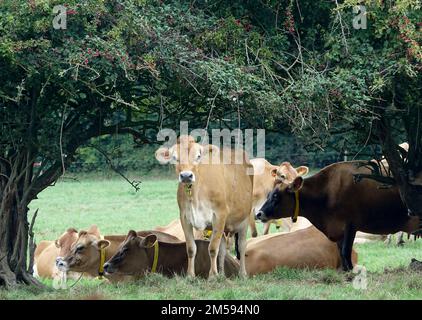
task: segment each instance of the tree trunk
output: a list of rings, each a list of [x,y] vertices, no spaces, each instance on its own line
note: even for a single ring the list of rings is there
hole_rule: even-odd
[[[391,133],[391,129],[386,121],[382,121],[379,126],[380,138],[384,156],[387,160],[390,169],[399,189],[400,194],[403,201],[406,205],[411,215],[417,215],[422,218],[422,182],[414,177],[422,177],[422,172],[418,172],[415,174],[415,168],[408,168],[406,162],[402,158],[397,148],[397,144],[393,139]],[[412,176],[410,176],[409,172],[413,172]],[[411,144],[408,149],[412,148]]]
[[[4,286],[8,288],[13,287],[20,283],[40,285],[28,272],[27,268],[28,246],[28,232],[29,227],[27,218],[29,201],[33,199],[29,197],[29,192],[32,175],[32,163],[27,155],[30,153],[24,153],[5,160],[0,164],[0,265],[0,286]]]

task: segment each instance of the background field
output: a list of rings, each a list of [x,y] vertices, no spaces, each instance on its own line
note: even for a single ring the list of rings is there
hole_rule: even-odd
[[[422,273],[407,270],[411,257],[421,259],[422,241],[406,243],[402,248],[392,245],[388,246],[381,242],[354,246],[359,255],[359,264],[365,266],[368,271],[368,290],[355,290],[351,283],[352,275],[330,270],[315,271],[309,270],[292,270],[281,268],[269,274],[247,279],[220,279],[212,281],[197,279],[190,280],[182,278],[168,279],[158,275],[152,275],[136,283],[115,285],[98,280],[83,280],[71,289],[58,291],[53,289],[41,291],[25,288],[9,292],[0,290],[0,299],[90,299],[94,298],[113,299],[294,299],[422,299]],[[84,179],[78,180],[62,180],[53,187],[47,189],[31,205],[31,213],[40,208],[35,228],[36,240],[53,240],[67,228],[87,229],[91,224],[97,224],[103,234],[125,234],[129,229],[144,230],[167,224],[178,216],[176,197],[177,180],[144,180],[138,193],[129,184],[119,178],[101,179]],[[52,289],[52,281],[45,280],[45,284]]]

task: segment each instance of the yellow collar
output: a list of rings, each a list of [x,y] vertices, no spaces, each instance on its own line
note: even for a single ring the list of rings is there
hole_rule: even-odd
[[[294,192],[295,196],[295,206],[294,213],[292,217],[292,221],[294,224],[297,220],[299,213],[300,206],[299,197],[299,191],[296,191]]]
[[[104,274],[104,267],[106,255],[105,248],[101,248],[103,249],[100,249],[100,263],[98,272],[99,276],[98,278],[101,280]],[[102,240],[105,238],[102,236],[100,236],[100,239]]]
[[[106,253],[105,255],[105,249],[100,249],[100,263],[98,272],[99,276],[99,280],[100,279],[103,277],[104,273],[104,266]]]
[[[184,186],[184,190],[187,197],[190,198],[192,197],[192,184],[185,184]]]
[[[204,238],[209,240],[211,238],[212,234],[212,230],[204,230],[203,232],[203,236]]]
[[[158,239],[154,244],[154,257],[153,264],[151,270],[152,273],[155,273],[157,268],[158,262],[159,250],[159,246]]]

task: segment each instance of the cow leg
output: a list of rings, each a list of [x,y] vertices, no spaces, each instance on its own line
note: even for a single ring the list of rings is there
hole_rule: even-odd
[[[251,236],[253,237],[257,237],[258,234],[257,231],[255,219],[255,210],[254,207],[251,211],[251,213],[249,219],[249,225],[251,229]]]
[[[223,275],[225,274],[224,271],[225,258],[227,250],[227,239],[223,239],[220,241],[220,245],[218,255],[218,272]]]
[[[186,245],[188,260],[188,264],[187,275],[190,276],[195,277],[195,258],[197,250],[197,249],[194,237],[193,228],[191,224],[187,221],[185,216],[182,212],[181,217],[180,221],[181,219],[182,228],[184,232],[186,240]]]
[[[263,234],[266,235],[269,233],[270,225],[271,227],[271,222],[265,222],[264,225],[263,230]]]
[[[224,235],[225,220],[226,214],[221,215],[225,218],[219,220],[214,212],[213,219],[213,230],[208,250],[209,250],[209,254],[211,262],[209,276],[210,278],[218,274],[217,263],[217,259],[219,251],[220,244],[222,241],[223,233]]]
[[[341,255],[343,268],[344,271],[350,271],[353,269],[352,256],[353,243],[355,238],[356,233],[356,229],[353,225],[349,224],[348,226],[347,224],[344,233],[344,237],[342,241],[341,251]]]
[[[392,240],[392,236],[394,236],[392,234],[388,234],[386,240],[384,242],[385,244],[390,245]]]
[[[245,223],[243,228],[240,229],[238,233],[238,247],[240,255],[240,266],[239,275],[243,277],[247,276],[245,264],[246,245],[247,243],[246,239],[247,237],[247,224]]]
[[[397,246],[402,246],[405,242],[403,238],[404,238],[404,233],[405,232],[401,231],[398,233],[397,244],[396,242]]]

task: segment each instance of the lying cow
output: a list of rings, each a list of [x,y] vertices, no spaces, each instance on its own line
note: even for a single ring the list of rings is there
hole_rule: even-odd
[[[172,235],[177,238],[181,241],[185,242],[186,241],[182,226],[180,219],[176,219],[172,221],[168,224],[169,225],[163,227],[159,226],[154,229],[155,230],[163,232]],[[206,232],[194,229],[194,238],[204,240],[208,237],[207,236]]]
[[[341,258],[339,249],[336,243],[331,241],[321,232],[313,226],[293,232],[281,234],[280,233],[251,239],[248,242],[246,254],[246,266],[248,275],[253,275],[270,272],[276,268],[282,266],[293,268],[325,268],[336,269],[341,267]],[[352,254],[352,260],[355,265],[357,262],[357,254],[353,249]]]
[[[157,272],[169,277],[176,275],[186,275],[188,267],[188,259],[185,243],[169,243],[158,240],[156,235],[152,234],[145,237],[141,237],[134,231],[129,231],[126,239],[114,255],[105,263],[104,268],[106,275],[129,276],[136,278],[140,278],[149,272]],[[205,278],[209,277],[209,272],[211,261],[208,252],[209,242],[202,240],[195,240],[197,250],[195,262],[195,269],[196,275]],[[227,277],[236,276],[239,272],[239,265],[235,259],[229,255],[225,255],[224,260],[224,273]]]
[[[104,263],[116,253],[119,247],[126,237],[125,235],[111,235],[101,236],[100,232],[97,226],[93,225],[88,231],[80,231],[77,240],[73,245],[69,253],[57,262],[59,270],[68,272],[69,271],[83,273],[93,277],[102,276],[104,275],[103,267]],[[138,232],[138,235],[143,236],[154,234],[160,241],[182,243],[180,240],[175,237],[159,231],[142,231]],[[118,281],[123,279],[105,275],[110,281]]]
[[[272,191],[275,181],[279,181],[289,183],[298,176],[305,176],[309,171],[309,167],[302,166],[295,168],[288,162],[284,162],[277,166],[273,165],[264,158],[257,158],[250,161],[254,168],[253,190],[252,211],[251,209],[250,223],[251,233],[252,237],[257,237],[257,232],[255,222],[255,216],[257,212],[261,207],[265,201],[268,193]],[[275,223],[278,229],[286,227],[286,221],[273,220],[264,223],[263,235],[269,234],[271,223]]]
[[[70,250],[73,243],[77,241],[78,235],[77,230],[70,228],[55,241],[42,241],[38,244],[36,249],[34,253],[34,260],[33,273],[34,277],[45,278],[53,278],[57,279],[62,277],[62,273],[57,269],[56,265],[56,261],[67,254]],[[77,274],[73,273],[69,273],[67,278],[74,278],[78,276]]]
[[[298,177],[290,184],[277,183],[256,217],[265,222],[271,219],[291,216],[295,217],[299,214],[307,218],[332,241],[336,241],[341,247],[343,269],[347,271],[352,270],[353,266],[351,257],[354,238],[357,231],[379,234],[387,234],[402,231],[410,233],[418,230],[420,225],[420,218],[416,216],[409,216],[407,209],[401,199],[397,187],[385,188],[379,188],[379,183],[370,179],[364,179],[357,183],[354,175],[365,174],[371,174],[371,170],[358,161],[336,163],[326,167],[313,176],[306,179]]]
[[[210,270],[210,276],[216,275],[224,270],[223,258],[226,253],[226,241],[221,241],[224,233],[237,234],[237,247],[240,260],[240,275],[246,275],[245,261],[246,239],[247,231],[251,209],[253,173],[253,168],[249,161],[245,152],[239,149],[221,149],[213,145],[200,145],[190,136],[180,136],[177,143],[169,149],[162,147],[156,151],[156,158],[161,164],[175,163],[179,181],[177,196],[180,214],[180,218],[186,239],[186,246],[188,257],[188,272],[189,276],[195,276],[195,258],[197,251],[193,230],[195,228],[199,230],[212,230],[209,246],[209,253],[211,261]],[[220,263],[217,269],[217,258],[220,254]]]
[[[247,244],[247,248],[254,243],[271,238],[271,237],[276,236],[282,234],[286,234],[290,233],[310,227],[312,225],[309,220],[303,217],[298,217],[296,224],[292,222],[291,218],[283,218],[278,220],[282,220],[284,227],[284,231],[264,235],[254,238],[252,238],[248,239]]]

